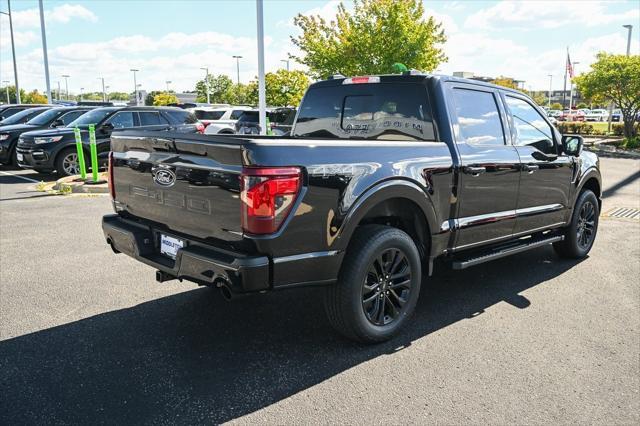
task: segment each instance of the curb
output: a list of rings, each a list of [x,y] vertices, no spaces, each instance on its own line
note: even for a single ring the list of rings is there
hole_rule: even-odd
[[[74,176],[68,176],[57,180],[52,189],[64,192],[69,191],[72,193],[99,194],[107,194],[109,191],[107,183],[92,185],[85,185],[85,182],[81,181],[75,181],[80,179],[79,174]],[[106,174],[100,174],[100,178],[106,178]]]

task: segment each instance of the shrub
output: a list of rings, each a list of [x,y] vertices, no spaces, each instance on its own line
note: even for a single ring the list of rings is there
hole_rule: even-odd
[[[623,141],[622,146],[626,149],[635,149],[640,148],[640,136],[636,136],[636,137],[629,138],[625,138]]]

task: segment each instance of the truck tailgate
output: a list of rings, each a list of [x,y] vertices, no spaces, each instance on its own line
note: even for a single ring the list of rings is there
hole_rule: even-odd
[[[240,212],[240,174],[242,170],[242,147],[246,140],[226,137],[168,134],[164,132],[123,132],[112,136],[111,147],[113,154],[113,172],[116,209],[137,217],[162,224],[170,230],[203,239],[210,238],[231,242],[242,240]]]

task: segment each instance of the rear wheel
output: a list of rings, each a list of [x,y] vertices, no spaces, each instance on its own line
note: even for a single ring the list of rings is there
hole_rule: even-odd
[[[80,174],[80,169],[78,159],[77,151],[75,147],[71,147],[63,150],[57,156],[55,164],[57,173],[60,177],[62,177]]]
[[[366,343],[382,342],[395,336],[406,323],[413,312],[419,295],[421,280],[421,266],[419,253],[412,239],[404,232],[396,228],[374,225],[366,225],[357,230],[349,247],[337,283],[326,289],[325,302],[326,313],[330,322],[335,329],[350,339]]]
[[[577,259],[585,257],[591,249],[595,240],[598,225],[599,213],[599,204],[597,198],[593,192],[587,189],[580,194],[576,203],[570,225],[565,229],[564,240],[553,245],[555,250],[561,257]]]

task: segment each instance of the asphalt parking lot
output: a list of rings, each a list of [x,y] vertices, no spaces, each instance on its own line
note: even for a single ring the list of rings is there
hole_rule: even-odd
[[[104,242],[100,226],[101,215],[112,211],[107,196],[44,196],[33,189],[35,182],[48,177],[2,168],[0,174],[0,424],[48,423],[215,423],[224,422],[281,424],[390,423],[567,423],[637,424],[640,418],[640,221],[629,219],[602,218],[596,243],[589,257],[581,262],[560,260],[549,246],[459,272],[439,271],[426,283],[412,324],[400,337],[379,346],[359,346],[336,336],[325,319],[319,289],[283,292],[225,302],[217,292],[184,282],[155,283],[153,270],[123,255],[114,255]],[[640,160],[602,159],[605,198],[603,213],[617,207],[640,207]]]

